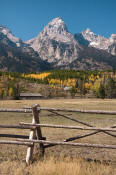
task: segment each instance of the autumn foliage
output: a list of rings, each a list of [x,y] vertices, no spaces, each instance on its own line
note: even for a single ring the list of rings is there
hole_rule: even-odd
[[[6,96],[13,96],[16,91],[21,91],[22,87],[21,87],[24,82],[29,82],[38,84],[39,87],[39,92],[42,93],[42,89],[39,85],[47,85],[43,87],[45,92],[46,90],[46,95],[47,93],[49,97],[51,92],[52,96],[56,96],[59,92],[59,96],[63,96],[63,92],[65,96],[70,94],[71,96],[80,95],[81,97],[90,94],[96,97],[103,98],[115,98],[116,96],[116,72],[114,71],[85,71],[65,70],[57,70],[55,71],[46,72],[38,73],[25,74],[13,73],[7,73],[1,72],[0,75],[0,95],[1,97]],[[18,87],[19,89],[16,88]]]

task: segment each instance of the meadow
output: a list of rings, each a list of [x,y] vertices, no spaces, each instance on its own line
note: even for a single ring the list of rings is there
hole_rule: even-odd
[[[33,157],[33,161],[30,166],[26,166],[25,161],[26,147],[22,146],[10,145],[0,145],[0,174],[21,175],[33,174],[34,175],[38,174],[47,175],[60,175],[58,174],[67,175],[110,175],[116,175],[116,169],[115,167],[116,163],[116,155],[115,150],[102,149],[92,148],[76,147],[66,146],[57,146],[45,149],[45,155],[44,159],[39,159],[37,152],[37,148],[35,148]],[[0,101],[0,108],[20,108],[29,107],[35,104],[40,104],[41,107],[49,107],[81,109],[104,110],[116,110],[116,99],[103,99],[105,100],[99,99],[51,99],[49,100],[4,100]],[[86,122],[94,126],[99,127],[108,127],[116,124],[116,119],[115,115],[88,114],[76,113],[71,113],[69,112],[64,114],[66,114],[72,117]],[[49,140],[60,140],[62,141],[67,138],[83,134],[86,132],[84,131],[49,128],[42,128],[42,134]],[[0,124],[17,124],[20,122],[31,122],[32,118],[32,114],[8,113],[0,113]],[[82,143],[94,143],[112,145],[116,145],[115,138],[107,135],[103,133],[99,133],[99,134],[77,140],[77,142]],[[61,117],[55,116],[45,111],[41,111],[40,116],[40,123],[56,124],[71,125],[76,125],[76,123],[72,121],[65,119]],[[7,133],[24,134],[29,135],[29,130],[9,129],[4,129],[0,129],[0,133]],[[90,131],[85,131],[88,133]],[[0,139],[5,139],[4,137]]]

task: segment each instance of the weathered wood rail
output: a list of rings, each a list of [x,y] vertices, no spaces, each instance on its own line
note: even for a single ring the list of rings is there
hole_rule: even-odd
[[[0,144],[10,144],[23,145],[29,147],[27,148],[26,163],[30,165],[30,160],[32,160],[33,151],[34,147],[34,144],[39,144],[39,152],[42,157],[44,154],[45,149],[54,146],[58,145],[62,145],[82,147],[104,148],[111,149],[116,149],[116,145],[93,144],[85,143],[76,143],[70,142],[78,139],[94,135],[98,133],[102,132],[113,137],[116,137],[116,134],[114,134],[116,131],[116,125],[111,126],[108,128],[103,128],[95,127],[86,122],[79,120],[69,116],[69,115],[58,113],[61,112],[75,112],[84,113],[97,114],[112,115],[116,115],[116,111],[111,111],[91,110],[87,110],[73,109],[69,109],[49,108],[45,108],[41,107],[37,104],[33,106],[31,107],[33,108],[28,107],[23,109],[6,109],[0,108],[0,112],[12,112],[27,113],[31,113],[33,114],[32,123],[26,123],[22,122],[17,125],[0,125],[0,128],[7,128],[26,129],[30,130],[30,132],[29,136],[25,135],[7,134],[0,134],[0,137],[12,138],[16,138],[16,140],[0,140]],[[92,132],[85,134],[65,139],[66,140],[60,141],[54,141],[46,140],[46,138],[42,136],[42,134],[41,127],[56,128],[72,129],[86,131],[92,131]],[[40,120],[39,119],[40,115],[40,111],[43,111],[41,110],[52,112],[52,116],[56,115],[81,124],[85,126],[84,127],[76,125],[76,126],[55,125],[51,124],[40,124]]]
[[[112,111],[102,110],[86,110],[74,109],[64,108],[66,109],[62,108],[49,108],[41,107],[37,107],[37,110],[53,111],[66,112],[76,112],[83,113],[98,114],[104,114],[108,115],[108,114],[112,115],[116,115],[116,111]],[[32,108],[30,107],[26,107],[23,109],[16,109],[8,108],[10,109],[6,108],[0,108],[0,112],[11,112],[26,113],[32,113]]]

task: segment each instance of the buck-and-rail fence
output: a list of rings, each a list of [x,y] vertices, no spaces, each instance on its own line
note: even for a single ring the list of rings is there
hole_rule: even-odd
[[[11,144],[22,145],[27,146],[26,163],[29,164],[32,159],[34,144],[39,144],[39,152],[41,156],[44,156],[44,153],[46,148],[58,145],[67,145],[81,147],[88,147],[99,148],[116,149],[116,145],[96,144],[83,143],[79,143],[71,142],[72,141],[86,137],[94,135],[101,132],[116,138],[116,134],[113,133],[116,132],[116,124],[107,128],[94,127],[94,126],[88,123],[69,116],[70,115],[59,113],[60,112],[75,112],[80,113],[99,114],[103,114],[116,115],[116,111],[112,111],[94,110],[89,110],[71,109],[51,108],[40,107],[40,104],[36,104],[31,107],[20,109],[12,109],[0,108],[0,112],[9,112],[28,113],[32,113],[33,115],[32,119],[32,123],[27,123],[21,122],[17,125],[1,125],[0,123],[0,128],[6,128],[29,129],[30,131],[29,136],[25,135],[9,134],[1,134],[0,132],[0,137],[10,138],[14,138],[17,140],[0,140],[0,144]],[[90,133],[82,134],[84,135],[79,135],[72,137],[66,139],[62,141],[56,141],[46,140],[46,137],[43,137],[42,134],[41,127],[56,128],[72,129],[86,131],[91,131]],[[52,113],[54,115],[60,116],[64,118],[68,119],[80,124],[84,125],[84,127],[76,125],[76,126],[57,125],[51,124],[40,124],[40,111],[48,111]]]

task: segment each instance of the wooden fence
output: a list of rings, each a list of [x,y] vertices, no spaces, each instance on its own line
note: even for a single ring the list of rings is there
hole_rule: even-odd
[[[103,148],[112,149],[116,149],[116,145],[93,144],[83,143],[79,143],[69,142],[75,140],[94,135],[101,132],[116,138],[116,134],[113,133],[116,132],[116,125],[111,126],[107,128],[103,128],[95,127],[86,122],[73,118],[68,115],[59,113],[60,112],[77,112],[95,114],[105,114],[116,115],[116,111],[108,111],[88,110],[70,109],[42,108],[37,104],[33,106],[31,107],[33,108],[17,109],[0,109],[0,112],[11,112],[28,113],[32,113],[33,115],[32,119],[32,123],[24,123],[22,122],[18,124],[20,125],[0,125],[0,128],[12,128],[27,129],[31,130],[29,136],[24,135],[8,134],[0,134],[0,137],[16,138],[16,140],[0,140],[0,144],[10,144],[23,145],[27,146],[26,163],[29,164],[32,159],[32,157],[34,146],[35,143],[39,144],[39,152],[42,157],[44,154],[45,148],[46,148],[58,145],[68,145],[75,146],[80,147],[78,146],[84,147]],[[42,134],[41,127],[56,128],[63,128],[68,129],[83,130],[92,131],[89,133],[78,136],[73,137],[66,139],[63,141],[54,141],[46,140],[46,138],[41,136],[43,135]],[[78,126],[79,125],[73,126],[58,125],[48,124],[40,124],[40,119],[39,121],[40,115],[40,111],[43,110],[48,111],[55,115],[60,116],[69,120],[71,120],[77,123],[84,125],[84,127]]]

